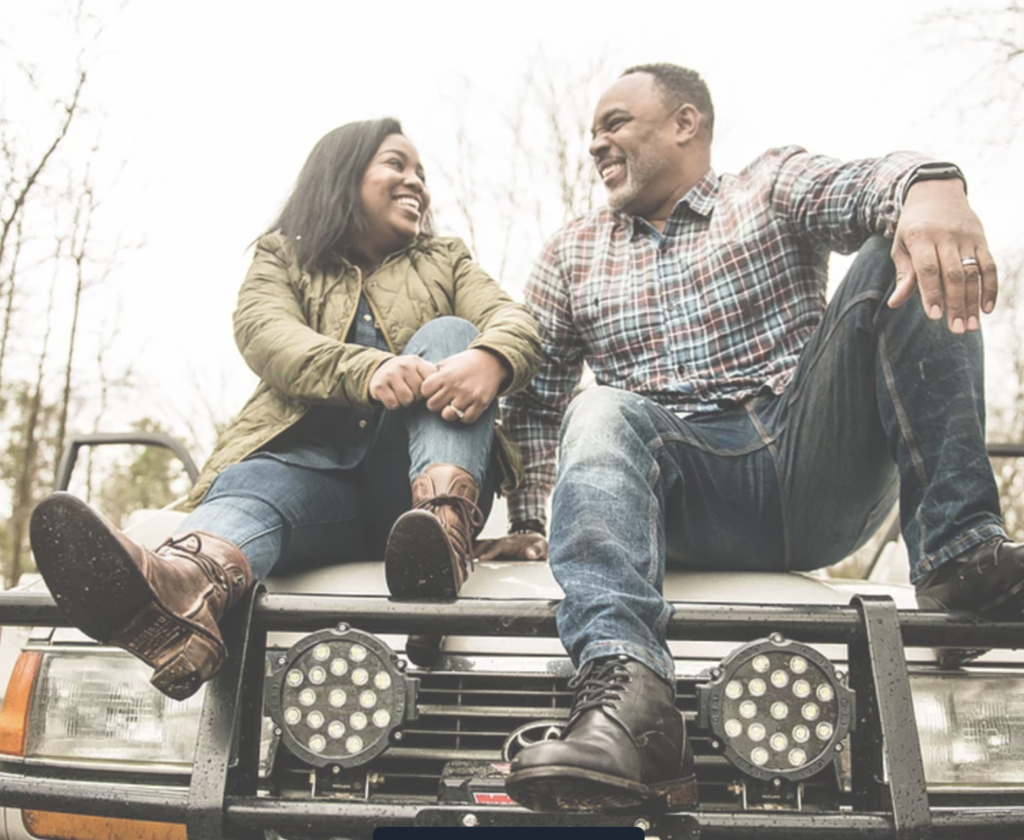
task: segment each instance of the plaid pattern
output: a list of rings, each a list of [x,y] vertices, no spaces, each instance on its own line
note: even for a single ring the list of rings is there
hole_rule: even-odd
[[[852,253],[872,234],[892,235],[912,174],[935,163],[910,152],[845,163],[792,146],[768,151],[736,176],[707,173],[680,201],[660,234],[644,220],[602,207],[569,223],[547,243],[526,286],[526,299],[541,325],[542,366],[528,389],[505,400],[505,428],[522,449],[526,481],[509,500],[509,521],[545,520],[545,504],[555,479],[555,453],[562,414],[580,383],[585,361],[600,384],[638,393],[677,412],[709,412],[762,391],[781,393],[793,374],[800,352],[825,312],[828,252]]]

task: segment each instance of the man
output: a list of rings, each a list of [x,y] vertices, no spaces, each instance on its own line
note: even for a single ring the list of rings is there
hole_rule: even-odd
[[[718,176],[709,166],[714,112],[706,86],[696,72],[660,63],[630,68],[600,97],[590,150],[608,193],[609,205],[569,223],[548,242],[528,283],[527,298],[541,325],[544,359],[530,390],[510,400],[506,425],[523,450],[528,482],[509,502],[513,533],[481,553],[544,557],[544,509],[558,446],[558,477],[552,499],[550,566],[565,595],[558,612],[559,635],[578,667],[572,716],[561,738],[526,749],[513,763],[507,789],[522,805],[541,810],[626,808],[654,799],[679,808],[697,802],[692,757],[674,700],[674,667],[664,636],[671,609],[660,592],[665,568],[806,570],[834,563],[864,542],[899,495],[903,531],[920,602],[929,608],[970,609],[990,617],[1020,616],[1024,599],[1024,546],[1007,542],[985,445],[980,314],[994,309],[997,292],[996,269],[958,168],[906,152],[846,164],[792,147],[768,151],[737,176]],[[828,252],[860,253],[826,311],[825,296]],[[593,370],[598,384],[575,395],[584,362]]]

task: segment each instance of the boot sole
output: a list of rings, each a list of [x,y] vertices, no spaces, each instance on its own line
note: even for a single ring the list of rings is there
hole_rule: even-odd
[[[223,651],[223,643],[168,610],[159,602],[146,579],[106,524],[85,504],[70,494],[58,493],[41,502],[33,513],[30,524],[30,539],[36,564],[56,603],[74,626],[95,640],[125,649],[154,669],[160,661],[172,661],[198,633]],[[179,700],[192,695],[209,676],[194,669],[171,668],[153,675],[153,685],[165,694]]]
[[[605,774],[570,766],[553,765],[519,770],[506,778],[506,790],[513,799],[531,810],[544,812],[567,811],[623,811],[636,809],[644,806],[675,810],[696,807],[699,803],[697,783],[694,775],[649,786]]]
[[[999,621],[1016,621],[1024,612],[1024,582],[1020,582],[998,597],[977,608],[969,609],[957,607],[953,609],[971,612],[986,620]],[[989,649],[979,648],[962,649],[958,648],[934,648],[933,652],[940,667],[946,669],[956,669],[988,653]],[[919,608],[923,610],[946,612],[951,609],[930,595],[918,595],[917,599]],[[1006,605],[1010,606],[1010,610],[1005,610]]]
[[[417,600],[450,600],[457,596],[459,587],[454,570],[448,541],[442,525],[434,515],[426,511],[414,510],[402,515],[390,532],[385,551],[385,570],[387,585],[391,595],[399,598]]]

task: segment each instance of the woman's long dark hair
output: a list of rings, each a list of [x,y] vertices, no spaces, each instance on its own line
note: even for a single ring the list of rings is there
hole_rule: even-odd
[[[399,120],[391,118],[348,123],[331,131],[319,140],[310,153],[280,214],[267,232],[280,231],[296,240],[299,265],[306,270],[318,269],[326,271],[337,269],[342,258],[347,258],[352,244],[366,228],[360,197],[361,184],[366,170],[384,139],[391,134],[404,134]],[[423,223],[423,232],[429,232],[429,217]]]

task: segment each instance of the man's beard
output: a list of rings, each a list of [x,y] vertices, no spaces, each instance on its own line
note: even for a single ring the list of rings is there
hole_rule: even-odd
[[[626,181],[613,193],[609,191],[608,200],[609,206],[616,211],[623,211],[657,176],[659,169],[659,162],[651,154],[639,153],[625,156]]]

